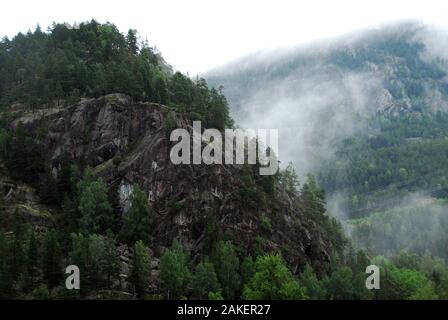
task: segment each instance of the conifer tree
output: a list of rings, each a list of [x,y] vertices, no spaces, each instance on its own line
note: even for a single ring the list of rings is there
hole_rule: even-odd
[[[215,272],[213,264],[207,261],[198,264],[192,277],[191,285],[193,293],[197,298],[202,299],[206,298],[210,292],[215,293],[220,292],[220,285]]]
[[[51,229],[46,232],[44,239],[43,247],[42,264],[43,275],[46,282],[50,288],[55,286],[59,284],[62,275],[61,262],[61,251],[56,231]]]
[[[147,245],[150,239],[151,224],[150,215],[150,211],[148,203],[148,199],[145,193],[135,184],[131,197],[131,205],[129,211],[125,214],[124,222],[121,233],[122,237],[127,241],[133,243],[141,239]]]
[[[223,290],[223,294],[224,298],[229,299],[235,298],[235,293],[240,287],[239,262],[238,256],[236,254],[235,249],[233,245],[230,241],[219,241],[216,245],[212,256],[212,260]]]
[[[10,263],[10,250],[8,240],[5,234],[0,229],[0,298],[4,299],[11,298],[12,293],[13,281],[11,273]]]
[[[161,259],[160,264],[160,276],[162,291],[167,299],[179,299],[185,293],[185,289],[190,277],[190,273],[188,267],[188,257],[186,252],[178,241],[173,241],[171,249],[166,250]]]
[[[133,249],[134,253],[132,263],[132,268],[130,276],[130,281],[133,288],[135,294],[140,298],[144,297],[147,291],[149,285],[150,275],[150,259],[147,248],[142,241],[137,241],[135,244]]]
[[[32,289],[34,285],[35,279],[36,281],[38,262],[38,246],[37,241],[33,227],[30,227],[28,245],[26,253],[26,270],[24,282],[24,286],[26,291],[28,291]]]

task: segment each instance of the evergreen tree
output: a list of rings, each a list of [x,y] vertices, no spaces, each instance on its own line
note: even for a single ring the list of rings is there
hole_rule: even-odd
[[[16,209],[14,213],[13,228],[13,239],[11,244],[10,259],[11,274],[13,281],[18,281],[25,270],[25,241],[26,227],[25,222],[23,218]]]
[[[304,269],[299,278],[300,285],[305,289],[305,293],[309,299],[314,300],[321,300],[325,299],[326,295],[326,291],[324,286],[324,282],[319,281],[313,271],[311,267],[307,264]]]
[[[153,100],[154,102],[166,105],[168,102],[168,90],[166,80],[164,75],[159,71],[157,71],[154,76],[152,83],[153,93]]]
[[[10,265],[10,250],[8,240],[5,234],[0,230],[0,298],[3,299],[11,298],[12,294],[13,282]]]
[[[239,269],[239,260],[236,254],[235,249],[233,245],[230,241],[220,241],[216,244],[212,259],[212,260],[223,290],[223,294],[226,299],[233,299],[235,296],[235,292],[239,289],[240,285],[240,277],[238,273]]]
[[[305,208],[306,212],[319,219],[323,219],[326,210],[325,207],[325,194],[323,189],[319,188],[315,179],[313,175],[308,175],[307,182],[303,185],[301,198]]]
[[[109,229],[106,234],[105,245],[105,254],[103,271],[105,279],[105,288],[111,288],[114,281],[119,279],[120,269],[120,262],[119,258],[117,254],[116,244],[113,232]]]
[[[241,278],[243,286],[249,283],[255,273],[255,264],[252,257],[251,256],[246,256],[241,264]]]
[[[208,296],[209,293],[216,293],[220,291],[220,285],[215,272],[214,267],[212,263],[205,261],[207,262],[202,262],[197,265],[194,273],[192,277],[191,285],[193,293],[197,298],[202,299]]]
[[[134,29],[129,29],[126,38],[127,45],[131,53],[135,55],[137,54],[139,50],[137,40],[137,31]]]
[[[132,285],[135,294],[140,298],[144,297],[148,288],[149,284],[150,276],[150,259],[147,248],[142,241],[137,241],[134,246],[134,253],[132,263],[132,268],[130,277],[130,281]]]
[[[33,227],[30,227],[29,236],[28,246],[26,254],[26,270],[24,282],[24,287],[26,291],[31,290],[34,286],[35,281],[38,273],[38,245],[37,241]]]
[[[78,224],[79,214],[76,202],[70,199],[66,193],[62,202],[61,207],[61,213],[58,220],[63,229],[65,234],[69,234],[77,232],[79,228]]]
[[[62,275],[61,262],[61,251],[56,231],[51,229],[46,232],[44,239],[43,245],[42,264],[43,275],[45,280],[47,284],[50,288],[55,286],[59,284]]]
[[[114,218],[113,215],[113,210],[108,200],[107,194],[107,190],[103,182],[99,180],[96,181],[91,177],[91,173],[87,170],[82,181],[78,182],[79,196],[79,202],[78,209],[81,216],[79,223],[82,231],[86,233],[98,233],[105,232],[107,229],[112,227]]]
[[[329,278],[326,284],[326,288],[327,294],[329,299],[334,300],[350,300],[354,299],[355,294],[353,286],[353,275],[351,269],[348,267],[341,267],[333,272]]]
[[[83,284],[81,290],[82,294],[85,294],[92,290],[96,290],[102,287],[108,285],[115,275],[114,273],[116,266],[115,256],[108,256],[115,252],[109,252],[112,250],[102,236],[100,236],[95,234],[91,235],[80,234],[71,234],[72,244],[72,251],[69,253],[72,263],[79,267],[83,274]]]
[[[289,299],[303,299],[307,298],[303,288],[299,286],[299,283],[293,277],[291,273],[284,264],[283,260],[280,255],[265,255],[257,257],[256,264],[256,271],[250,282],[244,287],[243,296],[246,299],[268,300]]]
[[[186,286],[190,277],[190,273],[188,267],[188,258],[187,254],[182,247],[177,241],[173,241],[171,249],[166,250],[164,254],[162,255],[160,263],[160,276],[162,291],[167,299],[178,299],[184,294]]]
[[[128,212],[126,213],[121,233],[123,238],[124,239],[129,242],[135,242],[141,240],[147,244],[150,239],[151,223],[150,216],[150,212],[148,203],[148,199],[145,193],[136,185],[135,185],[132,192],[131,201],[131,206]]]
[[[283,170],[280,170],[278,175],[279,179],[279,185],[282,190],[286,192],[291,196],[296,196],[298,192],[299,182],[298,178],[293,165],[292,163],[289,163],[287,167]]]

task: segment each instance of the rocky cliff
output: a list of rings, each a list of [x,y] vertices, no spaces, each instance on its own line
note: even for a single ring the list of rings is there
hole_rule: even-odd
[[[38,137],[39,143],[45,151],[46,163],[52,167],[53,174],[58,175],[62,152],[67,151],[74,162],[81,167],[92,166],[94,174],[106,183],[110,192],[119,198],[121,217],[126,214],[133,185],[138,184],[148,195],[153,214],[152,249],[157,258],[174,238],[180,239],[195,258],[201,255],[204,244],[206,225],[211,220],[216,221],[217,231],[230,239],[248,254],[260,251],[280,251],[293,270],[297,271],[308,262],[318,271],[324,272],[332,250],[331,242],[315,218],[304,212],[299,201],[277,188],[273,193],[269,194],[256,187],[250,168],[240,165],[173,165],[169,157],[171,145],[169,134],[173,128],[192,129],[186,117],[163,105],[148,103],[135,103],[126,95],[113,94],[95,99],[85,99],[68,108],[39,111],[16,111],[17,115],[11,126],[22,122],[28,134]],[[242,190],[252,184],[258,195],[255,199],[248,197]]]

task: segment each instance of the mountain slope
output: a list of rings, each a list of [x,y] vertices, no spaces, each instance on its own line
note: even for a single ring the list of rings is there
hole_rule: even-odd
[[[229,298],[243,297],[243,289],[250,282],[255,266],[253,259],[271,259],[288,274],[287,289],[279,294],[286,298],[304,297],[303,291],[294,277],[309,265],[318,276],[329,272],[331,258],[342,253],[345,239],[336,220],[326,215],[322,204],[322,192],[312,180],[300,193],[296,188],[294,171],[286,170],[274,176],[259,176],[259,165],[175,165],[170,161],[171,133],[174,129],[192,130],[192,120],[200,120],[203,128],[223,129],[233,126],[226,99],[222,92],[209,87],[204,79],[192,80],[179,72],[173,73],[160,55],[145,42],[139,43],[135,29],[124,35],[111,23],[101,24],[93,20],[73,27],[56,23],[47,33],[39,30],[0,40],[0,187],[0,297],[105,298],[153,297],[178,298],[184,297],[201,298],[208,296]],[[63,278],[64,266],[75,264],[81,269],[83,288],[77,291],[65,290]],[[212,289],[194,279],[204,266],[214,282]],[[203,147],[210,141],[202,141]]]
[[[208,73],[209,82],[216,86],[223,85],[231,106],[231,111],[238,123],[245,127],[278,128],[280,138],[279,157],[284,163],[292,160],[299,174],[314,173],[327,192],[329,212],[342,218],[360,218],[385,210],[400,211],[409,197],[431,201],[433,197],[446,198],[448,165],[446,161],[448,129],[446,125],[448,106],[447,51],[442,42],[448,40],[448,34],[416,23],[402,23],[346,36],[331,42],[255,54]],[[437,211],[428,208],[428,228],[411,230],[414,239],[419,238],[419,232],[428,237],[439,223],[446,228],[445,220],[429,213]],[[426,242],[426,249],[438,255],[441,251],[436,246],[437,238]],[[417,247],[410,243],[407,247],[401,243],[394,250]],[[374,249],[373,254],[385,253]],[[380,229],[372,231],[380,233]]]

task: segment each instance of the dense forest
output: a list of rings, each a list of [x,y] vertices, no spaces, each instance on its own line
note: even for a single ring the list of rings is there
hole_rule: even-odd
[[[0,41],[0,103],[1,111],[0,152],[2,179],[25,188],[32,187],[37,193],[42,206],[52,212],[52,224],[39,228],[19,214],[19,208],[12,209],[0,204],[0,298],[5,299],[105,299],[109,298],[176,299],[448,299],[448,266],[439,257],[446,248],[436,248],[430,254],[421,249],[418,253],[386,251],[375,241],[377,248],[360,249],[344,236],[342,225],[326,212],[326,193],[344,189],[350,192],[352,217],[362,217],[358,212],[367,206],[375,206],[383,185],[394,183],[397,187],[386,190],[388,194],[400,195],[401,190],[412,191],[415,186],[426,186],[440,197],[445,197],[446,178],[435,171],[425,172],[428,163],[442,170],[446,160],[439,151],[445,149],[446,116],[442,114],[431,117],[379,120],[372,125],[379,133],[374,137],[366,136],[344,141],[339,162],[331,166],[316,179],[311,175],[301,183],[291,165],[272,177],[256,176],[257,170],[246,170],[241,178],[244,183],[235,190],[241,202],[257,207],[268,198],[275,206],[276,194],[285,193],[325,235],[331,244],[330,260],[326,269],[318,271],[306,263],[298,269],[291,268],[281,250],[265,251],[262,244],[273,229],[271,218],[261,213],[257,248],[250,254],[234,243],[232,236],[220,231],[213,215],[208,216],[203,240],[204,244],[201,254],[193,256],[177,238],[159,257],[159,273],[153,274],[152,266],[156,259],[152,240],[154,209],[148,200],[148,194],[138,185],[133,186],[130,208],[124,218],[120,220],[117,195],[108,191],[108,186],[90,167],[74,162],[65,149],[60,158],[58,174],[54,175],[45,158],[45,151],[38,141],[45,132],[29,133],[23,124],[9,125],[19,112],[69,108],[83,98],[95,98],[110,93],[122,93],[137,101],[166,105],[191,120],[203,120],[204,126],[222,130],[233,125],[222,89],[210,89],[204,79],[192,80],[179,72],[173,73],[161,56],[150,47],[147,41],[140,41],[134,29],[122,35],[112,23],[102,24],[93,21],[72,27],[64,24],[54,24],[46,33],[40,29]],[[374,214],[369,220],[353,222],[359,242],[371,243],[380,231]],[[74,264],[83,271],[81,290],[68,290],[65,286],[65,267]],[[381,268],[381,290],[366,290],[366,266],[373,263]],[[407,231],[393,219],[384,226],[388,238]],[[308,256],[316,255],[322,243],[316,242],[306,248]],[[125,256],[127,269],[122,268],[122,249],[131,252]],[[413,251],[424,239],[424,234],[408,248]],[[435,210],[433,219],[446,219],[439,210]],[[165,207],[182,206],[177,202],[168,202]],[[110,160],[116,165],[121,161],[118,156]],[[439,237],[446,237],[444,230],[438,230]],[[121,290],[123,281],[127,284],[126,291]],[[413,122],[412,131],[406,122]],[[323,190],[316,181],[322,182]]]
[[[113,24],[101,24],[93,20],[87,23],[82,23],[73,27],[65,24],[54,24],[48,32],[43,32],[39,26],[35,31],[17,35],[11,40],[3,38],[0,43],[0,106],[4,107],[17,103],[25,104],[29,108],[46,108],[63,105],[68,105],[83,97],[96,97],[111,93],[124,93],[139,101],[148,101],[171,106],[180,112],[186,112],[192,119],[203,121],[204,125],[220,129],[231,124],[226,99],[219,90],[209,89],[204,79],[193,80],[178,72],[172,74],[171,67],[165,63],[160,54],[150,47],[147,41],[141,41],[136,30],[129,30],[126,35],[121,34]]]
[[[337,148],[336,160],[323,165],[319,176],[319,180],[328,193],[347,193],[347,202],[344,206],[348,209],[350,218],[357,218],[368,215],[372,211],[390,207],[400,202],[401,197],[413,192],[418,192],[435,197],[442,198],[447,196],[447,178],[446,174],[448,145],[448,117],[446,113],[439,112],[434,114],[408,114],[398,117],[384,115],[378,116],[371,120],[370,127],[362,134],[343,140]]]
[[[364,251],[369,257],[384,256],[388,262],[399,268],[408,268],[425,273],[422,264],[442,267],[448,257],[446,232],[448,223],[447,207],[448,99],[446,76],[448,72],[445,50],[432,41],[436,31],[427,26],[412,22],[403,22],[340,37],[331,41],[251,54],[208,72],[207,79],[212,85],[223,85],[237,123],[250,127],[262,122],[264,126],[278,127],[283,145],[282,156],[290,160],[301,177],[312,171],[316,180],[325,191],[329,214],[340,217],[353,246]],[[446,32],[441,32],[439,41],[446,38]],[[385,258],[372,258],[377,264]]]

